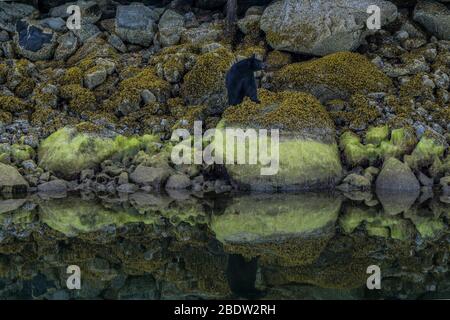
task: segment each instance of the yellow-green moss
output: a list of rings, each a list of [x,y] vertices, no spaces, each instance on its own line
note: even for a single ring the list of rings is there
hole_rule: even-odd
[[[202,98],[204,95],[222,91],[225,85],[225,74],[233,63],[235,58],[233,54],[228,49],[220,48],[216,50],[199,56],[197,62],[191,71],[187,73],[184,79],[184,84],[182,90],[183,96],[188,98],[189,101],[195,103],[195,100]]]
[[[357,53],[345,52],[339,52],[311,61],[291,64],[279,70],[275,75],[274,80],[274,84],[281,88],[289,88],[301,90],[308,90],[319,85],[337,89],[348,95],[358,93],[384,91],[392,84],[390,79],[365,57]]]
[[[443,157],[446,147],[445,143],[434,138],[430,136],[424,135],[416,146],[411,155],[405,156],[405,160],[412,169],[418,169],[432,165],[436,160],[440,161],[439,159]]]
[[[84,88],[77,84],[72,84],[68,85],[60,87],[60,93],[62,98],[69,100],[70,109],[76,112],[81,113],[84,111],[91,110],[95,107],[95,103],[96,101],[95,96],[89,89]]]
[[[261,104],[256,103],[246,98],[240,105],[230,107],[224,112],[223,117],[227,123],[241,125],[252,125],[257,128],[259,127],[267,129],[272,128],[277,128],[285,130],[301,130],[308,129],[313,130],[319,128],[334,128],[334,124],[325,109],[316,98],[309,94],[300,92],[273,92],[263,89],[259,89],[258,94]]]
[[[63,74],[59,80],[60,85],[82,85],[83,81],[83,74],[82,70],[78,67],[72,67],[68,69],[67,69],[65,73]]]
[[[22,100],[14,96],[0,95],[0,110],[3,111],[13,113],[18,112],[22,112],[26,110],[28,106],[29,105]]]
[[[10,124],[12,121],[12,116],[10,112],[8,112],[0,111],[0,123],[6,124]]]
[[[362,144],[360,137],[351,131],[347,131],[342,134],[340,138],[340,147],[343,152],[347,164],[353,167],[360,165],[366,166],[375,164],[379,160],[391,157],[401,158],[405,154],[410,153],[416,144],[416,140],[414,132],[410,127],[406,127],[392,130],[389,139],[389,132],[386,125],[379,127],[374,127],[368,130],[365,139],[367,144]]]
[[[270,68],[277,69],[278,69],[285,66],[290,64],[292,61],[292,57],[289,53],[276,50],[269,52],[267,56],[266,62]]]
[[[118,91],[110,100],[106,101],[103,107],[105,111],[116,111],[118,106],[125,101],[139,106],[141,99],[141,92],[146,89],[152,92],[156,96],[158,100],[163,100],[170,95],[170,87],[169,83],[159,78],[156,74],[154,68],[150,67],[144,69],[134,76],[126,79],[121,82],[119,86]]]

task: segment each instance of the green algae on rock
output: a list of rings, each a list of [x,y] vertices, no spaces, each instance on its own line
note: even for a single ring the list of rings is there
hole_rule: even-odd
[[[382,126],[380,127],[371,127],[366,133],[365,140],[365,144],[361,143],[360,137],[351,131],[347,131],[342,134],[340,138],[340,147],[342,151],[346,162],[349,166],[354,167],[361,165],[365,166],[372,165],[381,160],[391,157],[401,158],[404,155],[412,151],[416,143],[415,133],[408,127],[392,130],[389,138],[389,131],[387,126]]]
[[[276,73],[273,81],[275,86],[281,89],[286,89],[304,91],[309,92],[316,96],[321,102],[334,99],[347,99],[351,94],[385,91],[393,84],[389,78],[364,56],[357,53],[345,52],[338,52],[315,60],[287,65]]]
[[[83,170],[95,167],[105,160],[113,158],[120,158],[133,156],[141,150],[152,151],[151,144],[156,141],[156,138],[150,136],[136,137],[126,137],[118,135],[104,135],[98,132],[81,132],[72,127],[64,127],[54,133],[42,142],[39,148],[38,154],[40,163],[42,167],[66,178],[77,176]]]
[[[247,188],[263,190],[290,189],[314,189],[331,188],[340,177],[342,169],[336,143],[334,137],[334,126],[325,109],[313,96],[304,93],[288,92],[275,93],[262,89],[259,90],[260,104],[255,103],[246,98],[241,105],[231,107],[226,110],[217,128],[223,133],[227,128],[238,128],[244,130],[251,129],[273,129],[280,130],[279,155],[279,169],[276,174],[268,175],[261,175],[261,164],[228,164],[224,165],[233,180],[237,181],[241,188]],[[226,146],[226,134],[221,134],[225,136],[223,145],[217,144],[217,150],[223,150]],[[246,147],[245,152],[249,153],[251,148]],[[259,155],[260,159],[265,155]],[[256,140],[251,142],[257,144]],[[277,155],[272,153],[272,157]]]

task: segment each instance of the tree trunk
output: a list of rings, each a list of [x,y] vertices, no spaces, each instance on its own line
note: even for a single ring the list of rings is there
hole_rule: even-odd
[[[227,6],[226,11],[227,15],[226,20],[226,36],[231,38],[230,39],[230,40],[234,40],[236,34],[237,28],[237,0],[227,0]]]

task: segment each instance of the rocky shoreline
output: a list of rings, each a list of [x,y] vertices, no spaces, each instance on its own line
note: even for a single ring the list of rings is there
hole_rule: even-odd
[[[389,194],[408,193],[424,199],[438,193],[442,202],[450,203],[450,95],[450,3],[446,1],[375,1],[382,11],[382,29],[376,32],[365,28],[367,1],[319,1],[313,6],[308,1],[285,0],[249,8],[238,19],[239,32],[235,42],[224,37],[225,17],[219,0],[214,8],[204,6],[200,0],[191,5],[175,0],[165,6],[94,1],[79,1],[83,22],[81,30],[68,30],[65,22],[68,3],[45,12],[26,4],[0,2],[0,191],[4,194],[81,192],[110,195],[169,190],[219,194],[250,189],[259,191],[326,190],[338,189],[345,194],[365,193]],[[175,165],[170,161],[172,131],[178,128],[193,130],[193,121],[203,121],[204,129],[228,127],[243,128],[254,126],[279,129],[283,138],[280,147],[280,176],[264,179],[248,166]],[[260,106],[248,100],[235,107],[227,107],[224,77],[231,64],[254,54],[266,62],[269,68],[258,75]]]

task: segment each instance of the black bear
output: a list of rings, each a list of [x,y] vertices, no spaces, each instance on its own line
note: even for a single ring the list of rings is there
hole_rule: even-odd
[[[257,87],[254,72],[264,69],[264,63],[253,55],[251,58],[245,59],[236,63],[231,67],[226,76],[226,85],[228,93],[228,101],[229,105],[237,105],[241,103],[246,96],[256,103],[260,102],[257,96]]]

